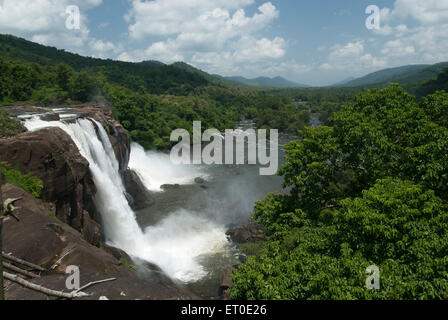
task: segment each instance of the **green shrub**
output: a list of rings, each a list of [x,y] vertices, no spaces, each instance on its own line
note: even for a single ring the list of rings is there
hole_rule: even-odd
[[[16,135],[22,132],[23,131],[23,127],[19,121],[15,119],[11,118],[9,112],[0,109],[0,138],[5,137],[11,137]]]
[[[120,261],[124,266],[128,268],[132,271],[136,271],[137,269],[137,267],[136,266],[129,263],[128,262],[125,258],[121,258]]]
[[[43,186],[43,182],[39,179],[30,173],[24,174],[17,169],[7,169],[2,164],[1,171],[5,178],[5,182],[11,183],[23,189],[35,197],[40,199]]]

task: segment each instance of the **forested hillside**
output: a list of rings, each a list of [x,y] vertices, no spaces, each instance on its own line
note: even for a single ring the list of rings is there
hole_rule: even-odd
[[[363,88],[381,88],[389,86],[392,83],[398,83],[414,94],[421,95],[427,94],[435,91],[421,90],[420,87],[427,86],[426,82],[430,81],[438,77],[438,75],[448,69],[448,62],[440,63],[432,65],[413,65],[381,70],[367,75],[358,79],[353,80],[343,85],[344,87]],[[436,89],[445,89],[447,88],[440,87]]]
[[[308,111],[305,106],[298,108],[292,99],[268,93],[228,85],[211,80],[212,76],[184,66],[168,66],[155,62],[129,63],[83,57],[54,48],[42,46],[16,37],[1,35],[0,43],[0,105],[23,103],[35,103],[45,105],[69,105],[87,102],[109,102],[114,108],[114,115],[117,120],[121,121],[133,139],[147,148],[165,149],[171,147],[169,136],[172,130],[179,128],[191,129],[193,120],[203,122],[203,128],[233,128],[236,122],[244,116],[254,119],[259,127],[268,128],[276,128],[284,132],[296,134],[298,129],[302,129],[308,124],[309,118]]]

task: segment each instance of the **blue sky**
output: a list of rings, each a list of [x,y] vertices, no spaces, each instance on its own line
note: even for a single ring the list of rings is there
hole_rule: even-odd
[[[35,0],[0,0],[0,33],[14,34],[40,43],[54,46],[85,55],[129,61],[158,60],[167,63],[182,60],[208,72],[224,75],[240,75],[248,77],[280,75],[297,82],[313,85],[328,85],[352,76],[357,77],[380,69],[408,64],[433,63],[448,60],[448,0],[282,0]],[[381,25],[379,30],[368,30],[364,24],[368,16],[365,12],[367,5],[375,5],[381,9]],[[64,25],[67,17],[65,10],[68,5],[78,5],[81,15],[80,30],[70,30]]]

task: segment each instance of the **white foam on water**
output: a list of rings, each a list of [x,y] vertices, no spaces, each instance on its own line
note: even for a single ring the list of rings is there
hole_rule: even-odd
[[[182,185],[194,183],[195,178],[199,177],[206,178],[206,174],[202,173],[198,166],[190,165],[176,165],[171,162],[169,154],[153,151],[145,151],[143,147],[136,143],[132,143],[129,165],[129,168],[135,171],[139,176],[149,191],[163,191],[160,186],[167,184],[177,184]]]

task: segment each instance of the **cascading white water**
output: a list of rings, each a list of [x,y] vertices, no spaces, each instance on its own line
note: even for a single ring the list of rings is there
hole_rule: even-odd
[[[206,177],[196,168],[198,167],[183,165],[176,165],[172,164],[169,155],[153,151],[145,151],[143,147],[136,143],[132,143],[129,165],[130,169],[131,169],[138,173],[146,188],[151,191],[161,191],[163,190],[159,187],[165,184],[189,184],[194,183],[194,179],[198,177]]]
[[[57,121],[49,122],[41,120],[36,116],[25,121],[25,125],[28,130],[33,131],[48,127],[59,127],[69,134],[81,153],[89,162],[97,192],[95,196],[95,204],[102,217],[106,237],[109,243],[125,251],[129,254],[156,264],[170,276],[175,279],[185,282],[197,281],[207,274],[197,259],[201,256],[225,250],[227,243],[224,227],[217,225],[210,221],[196,217],[190,212],[184,210],[173,213],[154,226],[149,227],[143,232],[137,223],[136,218],[125,197],[125,190],[118,170],[119,166],[107,134],[102,126],[93,120],[80,119],[70,124]],[[146,154],[141,146],[133,143],[132,158],[132,164],[149,189],[158,189],[154,186],[163,181],[167,183],[181,183],[183,180],[172,180],[177,175],[187,175],[186,182],[190,181],[192,177],[198,176],[198,172],[173,171],[173,175],[166,180],[156,174],[161,171],[160,165],[166,166],[165,159],[151,163],[154,159],[150,154]],[[99,133],[97,134],[93,123],[95,123]]]

